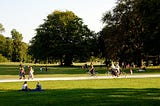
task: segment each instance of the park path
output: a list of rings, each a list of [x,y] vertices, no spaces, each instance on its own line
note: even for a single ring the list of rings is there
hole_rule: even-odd
[[[1,79],[0,82],[16,82],[31,81],[51,81],[66,80],[84,80],[99,79],[106,79],[121,78],[151,78],[160,77],[160,74],[146,74],[148,75],[144,74],[146,75],[133,75],[121,76],[117,77],[107,76],[92,76],[78,77],[61,77],[47,78],[36,78],[28,80],[28,79],[23,80],[15,79]]]

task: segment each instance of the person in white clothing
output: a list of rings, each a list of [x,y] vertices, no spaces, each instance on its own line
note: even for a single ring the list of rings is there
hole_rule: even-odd
[[[111,69],[115,69],[115,66],[112,62]]]
[[[31,79],[29,78],[33,79],[34,77],[34,71],[32,67],[30,65],[29,70],[29,75],[28,79]]]
[[[120,71],[120,67],[118,63],[117,63],[115,67],[115,68],[119,73]]]
[[[118,77],[120,73],[120,67],[118,63],[115,65],[113,62],[111,66],[111,71],[112,75],[117,76]]]
[[[27,81],[25,81],[22,86],[22,91],[29,91],[30,90],[27,85]]]

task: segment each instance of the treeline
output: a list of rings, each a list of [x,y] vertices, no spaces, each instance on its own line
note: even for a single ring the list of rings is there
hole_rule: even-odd
[[[15,29],[11,31],[12,38],[5,38],[1,33],[0,46],[0,57],[4,56],[3,57],[11,61],[40,62],[60,62],[61,65],[65,65],[68,66],[73,64],[71,63],[76,61],[81,62],[89,61],[91,57],[106,58],[106,64],[109,64],[110,61],[118,61],[121,63],[129,64],[133,63],[139,66],[143,65],[142,61],[146,61],[146,65],[153,63],[153,65],[160,65],[160,4],[160,0],[117,0],[116,5],[112,10],[108,11],[103,15],[102,20],[104,26],[100,32],[96,33],[90,30],[87,25],[84,24],[82,19],[75,14],[71,11],[55,11],[47,16],[43,23],[36,29],[36,36],[31,39],[30,45],[28,45],[22,41],[22,35],[18,32]],[[0,30],[2,31],[5,29],[1,26]]]
[[[24,61],[28,62],[32,60],[31,59],[29,55],[28,54],[28,45],[26,43],[22,42],[23,39],[22,34],[21,34],[17,31],[15,30],[17,29],[13,29],[11,32],[12,37],[11,38],[9,37],[5,37],[4,35],[0,34],[0,62],[5,62],[9,61],[14,62],[22,62]],[[0,32],[2,32],[6,30],[4,29],[2,24],[0,24]]]

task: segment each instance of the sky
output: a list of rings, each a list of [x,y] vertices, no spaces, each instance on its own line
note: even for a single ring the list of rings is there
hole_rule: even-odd
[[[103,24],[101,21],[101,19],[104,13],[114,8],[116,0],[0,0],[0,22],[3,26],[5,28],[5,32],[1,33],[6,37],[11,37],[11,31],[12,29],[16,29],[19,33],[21,33],[23,37],[23,41],[27,43],[36,35],[35,29],[40,25],[44,23],[44,19],[55,10],[65,11],[67,10],[71,11],[77,15],[78,17],[82,18],[83,21],[85,25],[88,25],[88,28],[93,31],[98,32],[103,28]]]

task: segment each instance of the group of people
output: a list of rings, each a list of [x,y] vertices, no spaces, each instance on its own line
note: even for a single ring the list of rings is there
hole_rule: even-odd
[[[116,64],[112,63],[111,68],[111,74],[118,77],[121,73],[121,69],[118,63],[114,63]],[[86,68],[91,76],[95,76],[96,74],[95,69],[92,62],[91,63],[89,68],[88,70],[88,66],[86,64],[81,68]]]
[[[27,81],[25,81],[22,86],[22,91],[45,91],[41,89],[43,88],[42,87],[39,81],[37,82],[36,87],[35,89],[30,89],[27,84]]]
[[[118,63],[114,64],[112,62],[111,69],[111,74],[118,77],[120,74],[121,73],[119,64]]]
[[[19,79],[25,79],[26,77],[25,78],[26,72],[26,71],[24,67],[25,66],[20,65],[19,77],[20,75]],[[29,76],[28,74],[28,79],[33,79],[34,77],[34,70],[32,66],[28,66],[29,71],[28,69],[29,73],[28,71]]]

